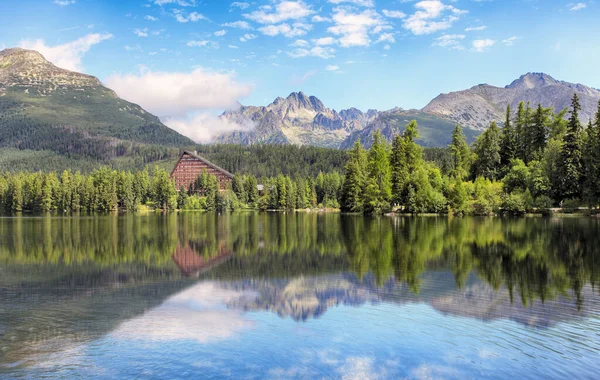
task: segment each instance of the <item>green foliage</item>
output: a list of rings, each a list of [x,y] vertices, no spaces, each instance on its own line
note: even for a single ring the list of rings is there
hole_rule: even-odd
[[[452,153],[453,169],[450,173],[451,176],[459,179],[463,179],[467,177],[470,171],[472,156],[461,126],[457,124],[452,134],[452,141],[450,145],[451,155]]]
[[[481,176],[493,180],[500,178],[501,174],[501,138],[500,131],[495,122],[492,122],[491,126],[485,130],[483,134],[478,137],[475,143],[474,149],[475,157],[475,161],[473,165],[473,175],[475,178]]]
[[[561,152],[557,166],[557,174],[554,185],[557,190],[557,197],[561,200],[573,198],[580,198],[582,195],[582,186],[584,179],[582,151],[582,128],[579,119],[579,112],[581,108],[578,97],[574,93],[572,102],[571,115],[563,141]]]

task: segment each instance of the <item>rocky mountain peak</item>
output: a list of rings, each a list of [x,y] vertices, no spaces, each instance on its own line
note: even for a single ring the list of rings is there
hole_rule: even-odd
[[[505,88],[520,90],[538,88],[549,85],[557,84],[559,82],[550,76],[544,73],[533,73],[531,72],[521,76]]]
[[[0,69],[5,70],[22,68],[25,66],[32,67],[53,65],[45,59],[39,52],[20,48],[10,48],[0,51]]]
[[[18,48],[11,48],[0,51],[0,92],[4,89],[9,87],[18,88],[25,88],[41,95],[48,95],[57,90],[72,88],[76,88],[97,87],[102,86],[99,80],[95,77],[63,69],[56,66],[47,60],[37,51]]]

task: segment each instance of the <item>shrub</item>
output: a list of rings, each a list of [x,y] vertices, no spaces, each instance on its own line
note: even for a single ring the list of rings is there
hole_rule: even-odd
[[[524,194],[519,192],[514,192],[509,194],[504,197],[503,205],[502,207],[504,212],[511,215],[524,215],[527,210],[527,203],[526,198]]]

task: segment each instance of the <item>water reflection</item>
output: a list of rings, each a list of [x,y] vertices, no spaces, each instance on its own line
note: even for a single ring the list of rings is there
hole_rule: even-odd
[[[319,321],[336,310],[355,310],[338,322],[344,325],[352,315],[362,324],[380,324],[380,320],[359,320],[360,310],[371,305],[425,305],[443,316],[462,317],[479,321],[513,321],[523,326],[550,329],[562,322],[576,324],[583,331],[595,331],[600,310],[598,283],[600,276],[600,224],[597,219],[579,218],[553,219],[450,218],[371,218],[322,214],[295,214],[243,213],[221,216],[203,213],[161,215],[84,217],[78,218],[21,217],[0,219],[0,375],[3,363],[19,367],[43,361],[42,357],[102,339],[155,342],[192,341],[198,344],[217,344],[260,328],[255,316],[266,313],[284,321]],[[383,318],[401,318],[377,309]],[[597,342],[578,348],[598,347]],[[431,373],[431,366],[418,371]],[[581,339],[585,336],[576,333],[572,338]]]

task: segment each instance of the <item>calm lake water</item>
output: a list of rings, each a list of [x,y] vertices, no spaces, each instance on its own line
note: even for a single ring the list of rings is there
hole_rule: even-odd
[[[191,213],[166,215],[83,217],[0,218],[0,378],[251,378],[415,378],[515,378],[599,378],[600,368],[600,221],[588,218],[523,219],[423,217],[419,218],[342,216],[335,214],[244,213],[228,215]]]

